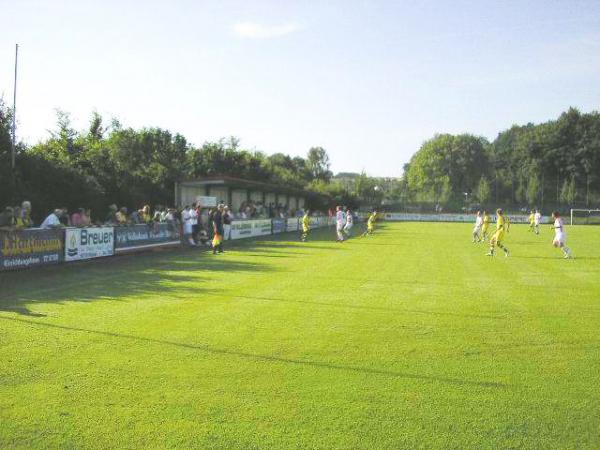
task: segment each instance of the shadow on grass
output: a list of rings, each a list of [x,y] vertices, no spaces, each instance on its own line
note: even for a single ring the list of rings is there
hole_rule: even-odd
[[[277,268],[264,264],[237,261],[222,255],[213,257],[207,253],[181,250],[174,252],[162,252],[123,256],[93,261],[41,268],[35,270],[1,274],[0,311],[8,311],[31,316],[41,316],[30,310],[27,306],[38,302],[62,304],[70,302],[113,301],[120,301],[124,294],[131,296],[150,294],[158,294],[175,297],[188,293],[199,294],[203,292],[201,282],[205,280],[204,275],[216,272],[224,272],[233,274],[243,272],[262,272],[273,271]]]
[[[203,345],[184,343],[105,331],[72,327],[13,317],[0,317],[1,320],[15,321],[31,325],[98,335],[123,339],[141,341],[155,344],[173,346],[181,348],[197,350],[203,352],[216,355],[232,356],[249,360],[296,365],[342,371],[386,376],[390,377],[442,383],[463,386],[473,386],[485,388],[506,388],[506,384],[498,382],[462,380],[462,379],[429,375],[415,374],[375,368],[344,365],[326,362],[306,360],[268,355],[258,354],[214,347],[207,345]]]
[[[30,316],[44,316],[30,311],[28,305],[38,302],[50,303],[87,302],[100,300],[111,301],[120,301],[124,293],[130,296],[158,293],[167,296],[176,297],[185,293],[202,294],[202,275],[214,272],[238,273],[247,272],[273,272],[278,270],[277,258],[300,257],[301,253],[294,249],[337,250],[329,229],[318,229],[313,234],[315,243],[331,241],[331,245],[307,245],[301,242],[290,241],[290,237],[296,237],[291,232],[238,241],[225,242],[226,255],[211,255],[207,248],[188,248],[170,249],[118,256],[12,272],[0,273],[0,311],[7,311]],[[274,260],[272,264],[239,261],[226,256],[228,249],[253,257],[266,257]]]

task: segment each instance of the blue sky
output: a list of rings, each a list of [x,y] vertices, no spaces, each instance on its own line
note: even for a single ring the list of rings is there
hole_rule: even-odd
[[[310,146],[322,145],[330,154],[334,172],[366,170],[371,175],[400,176],[403,165],[425,140],[440,132],[468,132],[492,138],[513,123],[541,122],[553,118],[572,105],[585,112],[600,108],[600,2],[596,1],[214,1],[56,1],[0,0],[0,94],[12,105],[14,43],[20,43],[18,99],[18,136],[31,144],[46,136],[55,123],[55,107],[71,113],[76,128],[84,129],[93,110],[133,127],[156,126],[183,133],[194,145],[232,135],[239,137],[244,148],[304,156]]]

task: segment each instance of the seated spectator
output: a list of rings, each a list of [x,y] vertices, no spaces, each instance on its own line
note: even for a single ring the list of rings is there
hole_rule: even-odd
[[[0,212],[0,230],[7,231],[13,229],[15,225],[14,216],[14,211],[12,207],[7,206],[1,214]]]
[[[130,215],[129,219],[130,223],[135,225],[143,223],[141,218],[143,213],[142,212],[141,208],[140,210],[134,210]]]
[[[82,216],[81,218],[82,222],[82,226],[89,226],[92,224],[91,217],[91,211],[90,209],[84,210],[86,209],[82,209]]]
[[[149,205],[144,205],[141,211],[140,218],[142,223],[146,223],[147,224],[151,222],[152,221],[152,217],[150,213],[150,209]]]
[[[15,228],[18,229],[22,229],[26,228],[25,224],[22,217],[22,208],[19,206],[15,206],[13,210],[14,224]]]
[[[45,229],[59,228],[63,226],[60,221],[60,217],[63,213],[63,209],[56,209],[47,216],[40,226],[40,228]]]
[[[31,202],[29,201],[23,201],[21,205],[21,218],[24,228],[29,228],[33,226],[33,223],[31,217]]]
[[[109,205],[109,211],[106,217],[104,222],[107,224],[112,225],[117,224],[117,220],[116,216],[118,209],[116,204],[113,204]]]
[[[71,226],[75,227],[79,227],[86,226],[85,220],[86,216],[85,209],[83,208],[78,208],[75,213],[74,212],[71,216]]]
[[[117,225],[127,225],[128,221],[128,215],[127,213],[128,211],[126,207],[121,207],[119,211],[116,214]]]
[[[59,220],[62,225],[66,227],[71,226],[70,219],[68,212],[68,208],[66,207],[62,207],[61,209],[61,213],[59,217]]]

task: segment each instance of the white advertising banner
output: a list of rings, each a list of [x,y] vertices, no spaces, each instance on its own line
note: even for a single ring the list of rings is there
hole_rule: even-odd
[[[475,222],[475,214],[429,214],[407,213],[385,213],[385,220],[392,221],[413,221],[436,222],[464,222],[468,223]],[[508,215],[509,219],[511,223],[528,223],[528,216],[522,215]],[[496,215],[490,215],[491,221],[496,222]],[[542,223],[546,223],[548,219],[545,216],[542,220]]]
[[[196,199],[196,203],[200,205],[200,206],[204,208],[209,207],[216,207],[217,205],[217,198],[213,196],[197,196]]]
[[[245,220],[233,221],[231,227],[231,239],[239,239],[266,235],[270,235],[272,232],[272,225],[270,219],[262,219],[260,220]]]
[[[241,220],[243,221],[233,221],[231,225],[231,238],[232,240],[245,238],[252,237],[252,228],[253,230],[252,221],[245,220],[247,221]]]
[[[263,220],[255,220],[251,221],[253,224],[253,230],[252,235],[254,236],[271,235],[271,229],[272,225],[270,219],[265,219]]]
[[[385,220],[396,221],[419,221],[442,222],[475,222],[475,215],[459,214],[429,214],[407,213],[385,213]]]
[[[294,231],[298,231],[299,229],[299,219],[297,218],[288,218],[286,222],[286,231],[289,232]]]
[[[114,231],[113,227],[91,227],[89,228],[67,228],[65,231],[65,261],[74,261],[114,255]]]

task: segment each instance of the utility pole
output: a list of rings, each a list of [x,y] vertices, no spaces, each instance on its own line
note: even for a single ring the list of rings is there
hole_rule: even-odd
[[[11,159],[11,166],[14,178],[15,164],[16,142],[16,103],[17,81],[17,75],[18,53],[18,49],[19,45],[16,43],[15,52],[15,59],[14,82],[13,107],[12,136]]]

